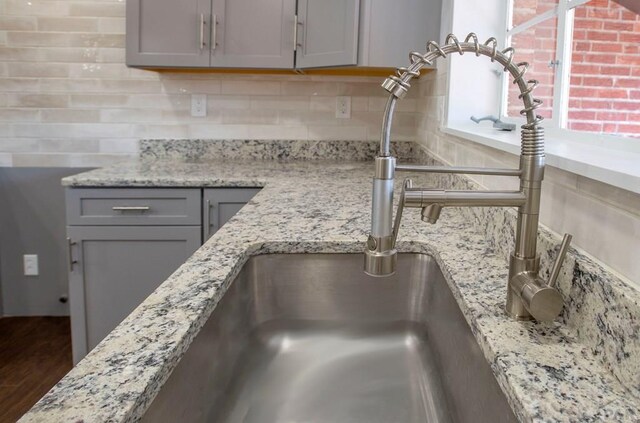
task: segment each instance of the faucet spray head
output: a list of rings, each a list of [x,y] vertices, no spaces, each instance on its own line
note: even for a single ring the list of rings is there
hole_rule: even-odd
[[[384,277],[393,275],[395,273],[397,260],[397,250],[391,245],[393,241],[392,237],[387,237],[377,238],[370,235],[367,241],[365,252],[364,272],[368,275],[376,277]]]
[[[435,224],[440,217],[440,213],[443,207],[439,204],[434,203],[422,208],[421,217],[422,221],[432,224]]]

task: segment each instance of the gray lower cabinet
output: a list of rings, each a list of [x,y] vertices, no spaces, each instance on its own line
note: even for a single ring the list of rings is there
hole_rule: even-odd
[[[233,216],[260,191],[260,188],[206,188],[203,193],[203,240],[205,241],[209,238]]]
[[[67,231],[70,242],[70,266],[69,281],[73,352],[74,363],[78,362],[198,249],[201,244],[201,226],[69,226]]]

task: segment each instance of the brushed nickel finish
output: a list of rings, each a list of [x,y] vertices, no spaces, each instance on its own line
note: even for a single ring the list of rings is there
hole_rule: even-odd
[[[372,236],[382,239],[392,239],[392,244],[385,250],[380,243],[375,243],[375,249],[367,247],[365,251],[365,270],[368,274],[383,276],[394,273],[392,256],[397,254],[395,243],[403,207],[416,207],[422,209],[422,220],[429,223],[437,223],[442,207],[518,207],[518,217],[515,236],[515,245],[510,267],[506,305],[506,313],[518,320],[528,320],[534,318],[541,321],[553,320],[562,310],[562,295],[553,287],[572,237],[566,235],[548,284],[538,277],[539,261],[536,249],[540,203],[540,193],[545,164],[543,128],[539,124],[543,118],[534,112],[543,102],[533,97],[532,92],[539,81],[524,79],[529,63],[513,61],[515,50],[510,47],[499,52],[496,38],[490,38],[481,45],[475,33],[470,33],[462,43],[452,34],[448,35],[443,46],[431,40],[427,45],[427,53],[410,52],[410,66],[398,68],[395,74],[387,78],[381,86],[390,93],[386,104],[374,180],[372,223]],[[409,89],[411,80],[420,75],[420,70],[426,65],[432,65],[435,59],[455,53],[462,54],[472,51],[477,57],[485,56],[502,65],[505,72],[509,72],[520,91],[520,97],[524,106],[520,113],[526,117],[526,122],[521,128],[521,152],[519,169],[395,165],[396,170],[415,172],[456,173],[507,176],[517,176],[520,180],[519,191],[456,191],[408,188],[404,185],[394,226],[392,225],[391,206],[393,199],[393,185],[388,183],[391,171],[381,172],[379,160],[389,164],[393,158],[390,153],[390,140],[391,128],[396,102],[405,96]],[[382,180],[387,181],[386,190],[379,189]]]
[[[431,257],[418,254],[399,254],[396,275],[383,279],[366,276],[361,270],[362,254],[286,254],[257,256],[250,259],[230,286],[142,418],[143,422],[289,423],[294,422],[387,423],[458,423],[471,422],[516,423],[516,419],[452,294],[440,269]]]

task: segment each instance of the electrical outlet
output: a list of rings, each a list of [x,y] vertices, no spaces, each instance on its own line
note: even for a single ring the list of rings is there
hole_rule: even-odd
[[[345,119],[350,119],[351,115],[351,97],[347,96],[340,96],[336,98],[336,118]]]
[[[206,117],[207,113],[207,96],[203,94],[191,94],[191,116],[196,117]]]
[[[24,254],[23,258],[24,276],[39,276],[38,256],[35,254]]]

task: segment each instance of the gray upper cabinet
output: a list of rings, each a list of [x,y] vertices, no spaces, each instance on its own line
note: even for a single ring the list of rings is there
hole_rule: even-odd
[[[360,0],[298,0],[298,22],[296,54],[296,68],[302,69],[306,68],[357,65],[358,63],[358,31],[359,9]]]
[[[210,30],[211,0],[126,0],[126,63],[130,66],[204,67],[210,67]]]
[[[212,0],[212,26],[211,67],[259,68],[292,68],[294,61],[294,52],[293,37],[295,21],[295,8],[296,0]]]
[[[425,52],[427,42],[431,40],[440,41],[440,34],[441,0],[361,0],[359,35],[359,42],[358,65],[370,67],[392,67],[407,66],[409,62],[408,54],[412,51]]]

